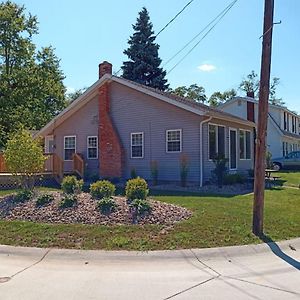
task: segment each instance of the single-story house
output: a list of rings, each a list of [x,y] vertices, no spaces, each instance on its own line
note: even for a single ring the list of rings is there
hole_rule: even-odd
[[[71,172],[79,165],[84,166],[86,176],[93,174],[98,175],[102,178],[117,178],[128,179],[133,168],[138,176],[151,180],[151,165],[154,161],[158,168],[158,181],[180,181],[180,163],[182,155],[187,159],[189,168],[187,180],[201,186],[211,178],[211,173],[214,168],[213,159],[217,153],[225,155],[228,159],[228,167],[231,172],[245,172],[253,167],[254,155],[253,131],[256,124],[252,122],[219,110],[170,93],[161,91],[112,75],[112,65],[105,61],[99,65],[99,79],[79,97],[38,132],[37,136],[43,137],[45,141],[45,152],[56,157],[56,162],[52,163],[52,168],[59,168],[57,159],[61,162],[60,167],[64,173]]]

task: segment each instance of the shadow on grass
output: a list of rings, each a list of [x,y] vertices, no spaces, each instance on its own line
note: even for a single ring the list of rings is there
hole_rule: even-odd
[[[281,250],[279,246],[273,241],[271,237],[268,236],[263,234],[260,238],[263,242],[267,244],[272,252],[278,257],[283,260],[287,263],[298,270],[300,270],[300,262],[289,256]]]

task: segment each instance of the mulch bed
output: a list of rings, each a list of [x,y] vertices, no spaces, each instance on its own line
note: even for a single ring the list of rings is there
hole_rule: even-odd
[[[82,193],[77,196],[77,205],[67,208],[60,208],[60,202],[64,195],[59,192],[48,192],[54,195],[54,201],[43,206],[36,207],[36,196],[32,199],[23,203],[14,203],[12,195],[0,198],[0,219],[11,220],[22,220],[46,223],[59,223],[72,224],[76,223],[87,224],[116,225],[128,225],[136,223],[143,225],[148,224],[171,225],[182,220],[188,219],[193,214],[185,208],[149,199],[151,207],[151,213],[135,219],[130,211],[125,197],[114,197],[117,204],[117,209],[108,215],[101,213],[97,207],[97,201],[91,198],[90,194],[86,193]]]

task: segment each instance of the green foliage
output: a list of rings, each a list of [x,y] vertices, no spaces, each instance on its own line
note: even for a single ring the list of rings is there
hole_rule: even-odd
[[[36,173],[41,172],[43,169],[44,163],[46,158],[43,154],[43,149],[38,139],[34,140],[31,135],[30,132],[23,129],[21,130],[12,135],[7,144],[7,147],[4,153],[5,162],[7,167],[8,171],[15,175],[20,174],[21,178],[21,184],[23,188],[33,188]]]
[[[74,176],[66,176],[65,178],[64,176],[62,183],[61,182],[61,187],[64,192],[68,194],[72,194],[79,193],[81,192],[83,185],[83,180],[79,180]]]
[[[186,185],[189,169],[189,160],[187,155],[183,154],[180,157],[180,172],[181,186],[183,187],[187,186]]]
[[[22,126],[31,129],[39,129],[43,126],[62,110],[65,106],[65,89],[63,83],[64,76],[59,65],[59,59],[54,55],[54,50],[51,46],[36,50],[36,47],[32,40],[34,35],[38,33],[38,24],[37,17],[26,13],[26,8],[10,1],[0,2],[0,113],[0,148],[5,146],[10,134]]]
[[[133,25],[134,32],[132,36],[130,37],[128,42],[129,46],[123,53],[128,56],[129,60],[124,62],[122,68],[124,78],[155,88],[162,90],[166,90],[168,87],[167,80],[165,79],[166,73],[160,66],[161,60],[158,55],[159,45],[155,43],[155,36],[152,29],[153,25],[150,21],[149,13],[145,7],[140,12],[135,25]]]
[[[154,160],[155,161],[151,161],[150,166],[151,171],[152,183],[154,186],[157,185],[158,181],[158,162]]]
[[[60,203],[60,208],[64,208],[73,207],[77,202],[77,196],[74,194],[65,194]]]
[[[130,175],[131,179],[137,178],[137,177],[136,169],[135,168],[131,168]]]
[[[96,199],[109,198],[113,196],[115,192],[115,187],[110,181],[106,180],[102,180],[91,184],[90,187],[90,192],[93,198]]]
[[[136,177],[138,178],[128,180],[126,184],[125,192],[128,200],[131,201],[135,199],[140,199],[144,200],[146,199],[149,192],[148,187],[148,186],[145,180],[139,177]]]
[[[101,212],[101,213],[105,214],[109,214],[110,213],[116,209],[117,205],[114,199],[113,199],[109,197],[104,197],[106,198],[102,198],[97,204],[98,207]]]
[[[36,206],[43,206],[53,201],[54,201],[54,196],[51,194],[42,194],[40,195],[39,195],[36,201]]]
[[[33,197],[33,191],[32,191],[28,189],[25,189],[18,191],[16,195],[14,196],[13,201],[17,203],[22,203],[29,200]]]
[[[134,199],[130,204],[129,206],[132,213],[136,216],[141,216],[147,213],[150,213],[151,209],[151,205],[150,204],[147,200],[139,199]]]
[[[246,181],[246,176],[243,174],[238,173],[234,174],[225,174],[223,181],[224,184],[226,185],[241,184],[245,183]]]
[[[73,92],[70,92],[66,94],[66,100],[69,105],[71,103],[79,97],[85,92],[87,88],[85,86],[84,88],[78,89]]]
[[[188,98],[189,99],[199,103],[206,103],[207,99],[204,87],[200,86],[196,84],[192,84],[188,87],[184,86],[180,86],[171,91],[173,93],[179,96]]]
[[[272,154],[270,151],[266,151],[266,155],[265,160],[266,168],[269,169],[273,169]]]
[[[235,89],[231,89],[231,90],[224,91],[223,93],[219,92],[215,92],[210,96],[209,101],[208,100],[210,106],[214,106],[214,107],[226,102],[237,95],[237,93]]]
[[[212,172],[213,174],[216,178],[217,183],[219,187],[222,187],[224,182],[224,178],[227,171],[227,165],[228,159],[223,156],[225,155],[221,155],[217,154],[213,160],[215,167],[215,168]]]

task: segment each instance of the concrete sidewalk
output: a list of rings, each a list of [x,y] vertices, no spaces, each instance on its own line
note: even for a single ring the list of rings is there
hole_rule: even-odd
[[[89,251],[27,248],[6,246],[0,246],[0,299],[25,299],[67,299],[160,299],[300,299],[300,238],[279,243],[207,249],[199,249],[168,251],[136,252],[120,251]]]

